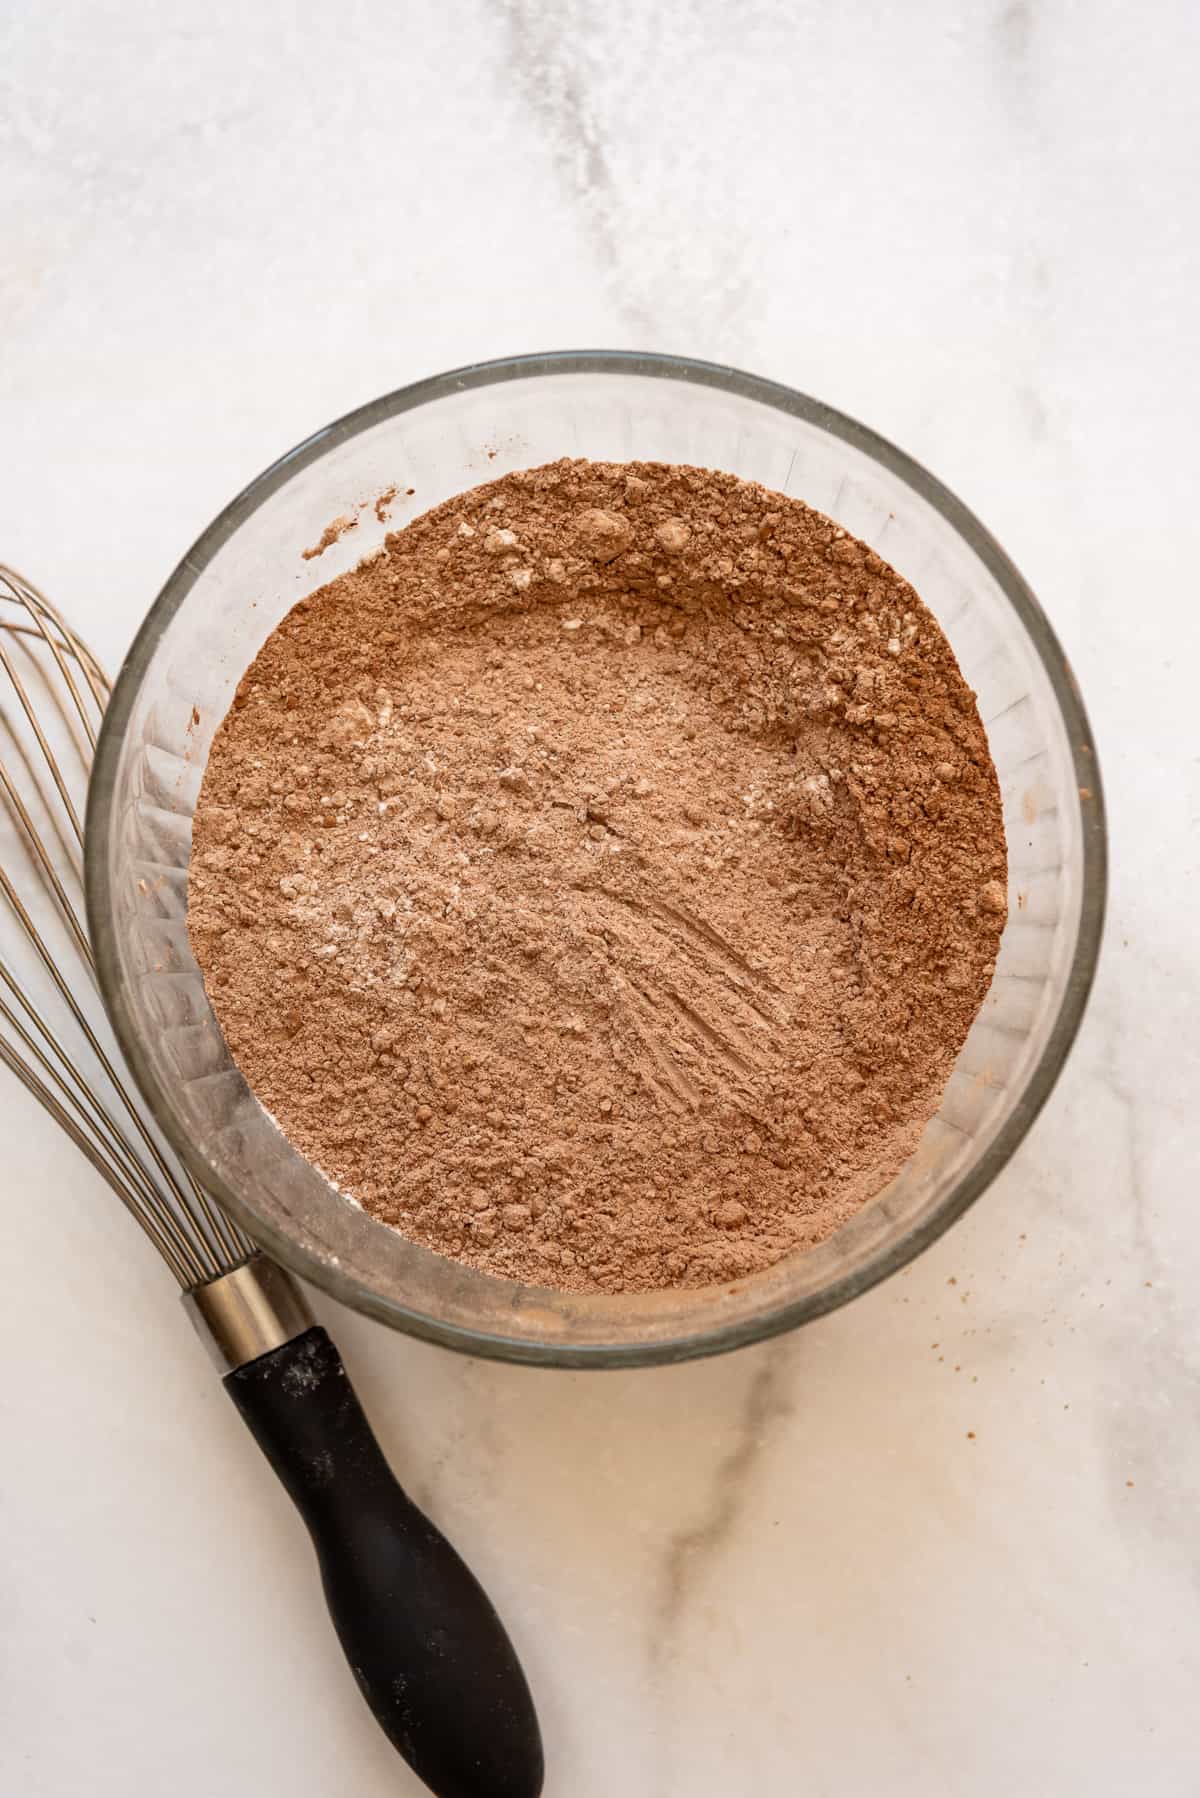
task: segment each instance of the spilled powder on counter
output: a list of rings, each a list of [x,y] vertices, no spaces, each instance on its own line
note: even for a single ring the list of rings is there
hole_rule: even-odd
[[[831,1234],[895,1174],[916,1146],[988,986],[1006,913],[1006,854],[997,782],[974,701],[942,633],[909,585],[867,547],[807,506],[726,474],[686,467],[562,462],[480,486],[409,524],[364,562],[296,606],[262,648],[213,744],[194,825],[188,924],[209,995],[236,1061],[294,1144],[370,1212],[432,1249],[507,1278],[578,1290],[633,1291],[743,1277]]]

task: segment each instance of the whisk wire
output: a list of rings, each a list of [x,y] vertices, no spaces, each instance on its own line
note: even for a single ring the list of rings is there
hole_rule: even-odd
[[[99,712],[111,685],[91,651],[36,588],[16,572],[0,564],[0,578],[6,579],[35,623],[30,626],[8,624],[9,630],[41,640],[50,650],[89,738],[89,752],[95,741],[92,723],[62,650],[79,664]],[[86,935],[13,784],[0,763],[0,783],[25,828],[26,835],[90,974],[95,978],[94,962]],[[83,833],[66,781],[14,665],[0,641],[0,662],[13,686],[79,843]],[[183,1175],[184,1184],[222,1258],[237,1261],[253,1251],[249,1239],[217,1208],[187,1170]],[[86,766],[91,754],[82,757]]]
[[[17,571],[0,562],[0,578],[10,586],[15,602],[23,607],[32,622],[32,629],[24,626],[24,633],[40,637],[50,651],[64,685],[70,695],[88,738],[90,750],[94,751],[96,742],[96,726],[80,694],[66,656],[73,659],[86,681],[98,715],[102,715],[111,689],[111,683],[93,653],[76,634],[57,610],[36,587]]]
[[[252,1241],[221,1210],[187,1170],[176,1172],[110,1057],[9,870],[0,863],[0,891],[63,1008],[133,1129],[133,1137],[93,1088],[12,969],[0,957],[0,982],[11,998],[0,997],[0,1015],[10,1034],[0,1037],[0,1060],[23,1082],[118,1195],[185,1288],[214,1278],[254,1253]],[[0,757],[0,796],[30,857],[31,872],[65,928],[84,970],[95,980],[94,961],[80,912],[67,885],[79,883],[79,871],[57,819],[60,811],[77,845],[82,845],[82,826],[69,781],[31,691],[32,670],[78,754],[81,772],[86,773],[96,741],[96,724],[111,688],[97,658],[44,596],[17,572],[0,563],[0,667],[18,703],[28,733],[24,743],[10,726],[18,754],[10,769]],[[62,871],[34,815],[35,799],[63,846]],[[31,664],[31,678],[24,679],[4,640],[17,641]],[[35,759],[43,764],[51,786],[36,774]]]
[[[0,867],[0,886],[36,954],[113,1090],[119,1098],[147,1152],[177,1203],[181,1205],[206,1254],[207,1265],[200,1261],[202,1279],[221,1271],[221,1261],[212,1251],[200,1219],[192,1209],[191,1194],[178,1181],[126,1086],[120,1078],[91,1024],[61,972],[43,937],[5,872]]]
[[[0,790],[24,830],[30,848],[36,859],[42,876],[75,943],[76,948],[90,971],[95,971],[90,944],[77,914],[69,899],[40,835],[36,829],[24,804],[2,761],[0,761]],[[0,883],[8,890],[9,882],[0,870]]]
[[[11,658],[4,646],[0,642],[0,662],[16,694],[57,788],[65,812],[78,843],[82,846],[83,836],[82,827],[73,801],[57,762],[46,739],[36,712]]]
[[[0,1013],[47,1076],[86,1123],[90,1117],[109,1154],[121,1164],[126,1177],[152,1201],[154,1189],[131,1144],[108,1110],[66,1054],[53,1032],[18,984],[10,969],[0,960],[0,980],[12,996],[15,1006],[0,995]]]
[[[80,1128],[5,1039],[0,1038],[0,1059],[38,1101],[110,1187],[152,1242],[182,1287],[187,1288],[196,1282],[194,1277],[176,1255],[172,1247],[162,1236],[155,1216],[146,1214],[136,1202],[127,1185],[99,1153],[91,1136]]]

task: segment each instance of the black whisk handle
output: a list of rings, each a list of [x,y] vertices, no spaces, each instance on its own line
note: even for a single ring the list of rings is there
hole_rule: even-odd
[[[543,1785],[543,1754],[537,1718],[520,1662],[490,1601],[457,1552],[400,1488],[379,1447],[335,1346],[323,1328],[314,1327],[227,1374],[224,1383],[255,1438],[298,1509],[313,1539],[331,1617],[363,1695],[389,1739],[438,1798],[538,1798]]]

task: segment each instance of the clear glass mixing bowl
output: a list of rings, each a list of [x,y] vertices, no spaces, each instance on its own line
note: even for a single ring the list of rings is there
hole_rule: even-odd
[[[1105,833],[1099,777],[1087,719],[1065,658],[1033,595],[1002,550],[964,506],[911,459],[860,425],[803,395],[724,367],[644,354],[581,353],[523,357],[459,370],[377,400],[311,437],[267,470],[224,510],[175,570],[149,613],[121,672],[100,739],[87,817],[88,906],[102,987],[128,1060],[159,1123],[195,1173],[275,1257],[346,1302],[400,1328],[462,1350],[516,1360],[577,1365],[648,1363],[725,1350],[808,1320],[855,1296],[908,1261],[964,1211],[1008,1159],[1047,1097],[1076,1031],[1096,964],[1105,898]],[[830,1240],[755,1277],[714,1288],[617,1297],[577,1296],[505,1282],[438,1257],[363,1214],[290,1147],[231,1062],[191,953],[185,922],[191,819],[210,742],[246,667],[292,604],[359,559],[400,523],[480,481],[564,456],[708,464],[806,500],[874,547],[910,580],[938,618],[977,697],[1002,787],[1010,860],[1010,912],[993,985],[917,1153],[890,1186]],[[299,556],[342,513],[359,522],[318,560]],[[386,527],[365,501],[395,486],[399,493]]]

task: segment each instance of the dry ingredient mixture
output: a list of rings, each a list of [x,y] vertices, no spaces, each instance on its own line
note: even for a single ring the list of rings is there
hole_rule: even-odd
[[[997,782],[974,701],[941,631],[911,588],[869,548],[805,505],[722,473],[686,467],[565,461],[494,481],[436,508],[291,611],[250,667],[212,747],[195,822],[188,923],[211,1000],[237,1063],[291,1140],[349,1196],[420,1243],[500,1276],[573,1290],[618,1292],[733,1280],[825,1238],[886,1183],[915,1148],[988,986],[1006,911],[1006,854]]]

